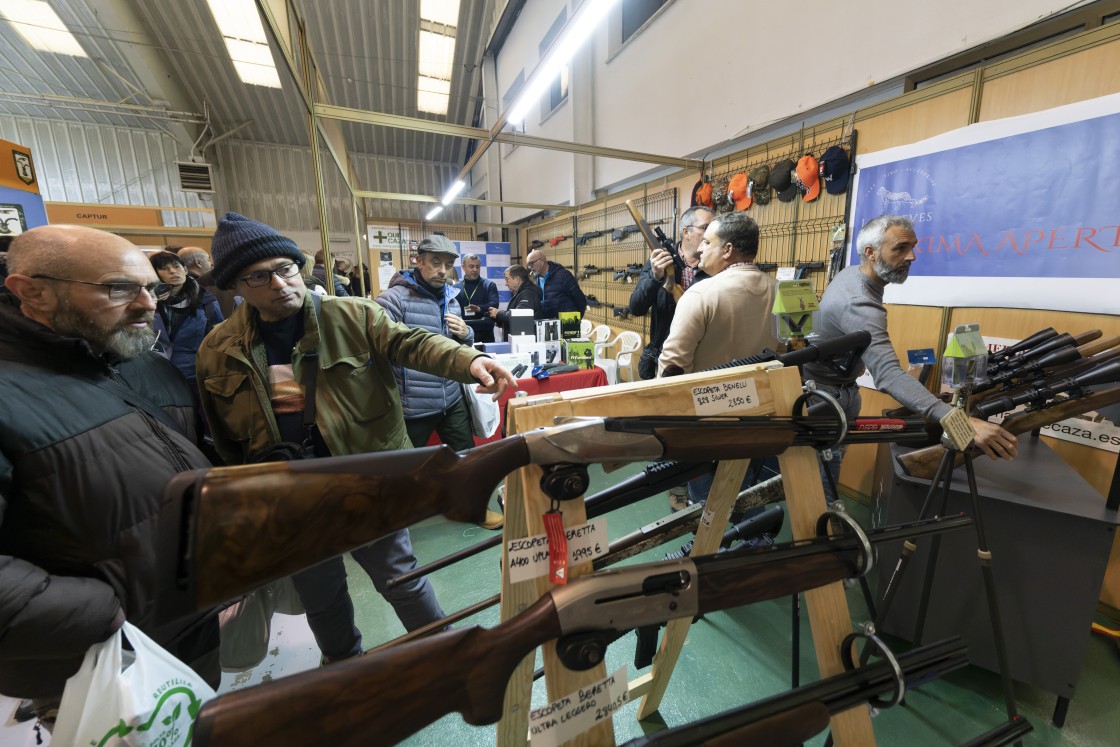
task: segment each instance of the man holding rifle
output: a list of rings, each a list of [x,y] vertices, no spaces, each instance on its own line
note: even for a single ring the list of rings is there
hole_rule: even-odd
[[[914,378],[902,370],[887,332],[887,315],[883,300],[884,289],[888,283],[904,283],[916,256],[914,251],[917,241],[912,222],[904,216],[882,215],[867,222],[857,236],[861,264],[843,269],[828,286],[821,301],[821,338],[830,338],[858,330],[868,330],[873,337],[870,345],[846,376],[839,376],[834,368],[810,362],[803,367],[803,376],[815,381],[820,388],[838,398],[850,421],[858,415],[861,405],[861,396],[855,380],[865,368],[871,372],[877,389],[888,394],[913,412],[931,420],[939,421],[951,412],[952,407],[930,392]],[[995,424],[976,418],[969,418],[975,433],[974,444],[991,458],[1012,459],[1016,454],[1016,437]],[[828,467],[834,482],[839,478],[842,450],[833,450],[834,456]],[[830,501],[836,497],[826,479],[825,492]]]
[[[307,292],[299,270],[306,259],[295,243],[265,225],[230,212],[220,220],[212,244],[215,283],[222,288],[236,288],[246,303],[207,337],[199,351],[197,368],[203,406],[212,429],[216,450],[229,465],[289,458],[337,456],[410,447],[392,364],[465,382],[477,382],[494,393],[516,383],[506,370],[473,349],[439,335],[393,322],[377,303],[363,298],[322,298]],[[291,576],[326,663],[360,654],[362,637],[356,627],[342,557],[335,557]],[[428,581],[422,578],[402,589],[384,590],[386,581],[416,566],[408,531],[402,529],[352,553],[410,630],[444,616]],[[391,500],[410,500],[402,494]]]
[[[714,217],[708,225],[699,248],[700,255],[698,268],[712,278],[691,289],[681,297],[659,360],[662,374],[678,374],[704,370],[738,358],[762,352],[766,347],[777,348],[778,342],[772,330],[771,315],[777,285],[773,278],[760,271],[754,263],[759,250],[759,226],[742,211]]]
[[[639,376],[643,379],[654,379],[657,374],[657,361],[669,332],[677,305],[672,293],[663,287],[668,273],[677,274],[674,258],[667,249],[658,249],[653,251],[642,269],[629,303],[630,313],[636,317],[650,313],[650,331],[649,340],[638,363]],[[695,281],[707,276],[702,273],[697,274],[695,269],[699,259],[698,250],[706,230],[715,213],[705,206],[694,206],[683,212],[680,221],[681,239],[676,250],[686,266],[675,279],[685,291]]]

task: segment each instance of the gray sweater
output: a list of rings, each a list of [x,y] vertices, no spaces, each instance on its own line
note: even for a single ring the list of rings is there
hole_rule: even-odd
[[[951,406],[939,400],[912,376],[902,370],[888,335],[886,310],[883,304],[883,286],[864,275],[859,266],[851,266],[840,272],[827,287],[821,302],[820,336],[827,339],[867,329],[871,336],[870,345],[853,367],[849,376],[840,378],[829,366],[811,363],[802,366],[805,378],[838,387],[852,385],[865,368],[871,372],[878,390],[885,392],[912,411],[932,420],[939,420],[951,411]]]

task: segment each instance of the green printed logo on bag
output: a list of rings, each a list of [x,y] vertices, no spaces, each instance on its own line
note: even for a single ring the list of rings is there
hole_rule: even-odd
[[[135,727],[126,724],[123,719],[114,727],[97,743],[95,747],[106,747],[114,736],[122,740],[132,732],[151,732],[143,743],[152,747],[168,747],[180,745],[187,747],[192,743],[194,722],[203,704],[202,700],[196,696],[189,683],[182,680],[173,680],[165,683],[165,687],[178,684],[179,686],[166,690],[162,694],[158,691],[152,695],[159,698],[155,708],[147,722]],[[172,697],[177,696],[185,696],[188,716],[185,739],[181,739],[181,725],[179,719],[183,712],[184,701],[182,697],[172,702]],[[165,705],[172,710],[166,714]]]
[[[133,626],[127,622],[116,634],[89,649],[78,672],[67,681],[52,738],[52,743],[93,747],[189,747],[193,741],[194,722],[204,703],[216,695],[204,679]],[[122,638],[127,638],[136,657],[129,663],[122,654]]]

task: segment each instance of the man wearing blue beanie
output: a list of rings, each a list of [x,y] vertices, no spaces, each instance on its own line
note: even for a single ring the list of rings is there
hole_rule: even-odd
[[[392,321],[377,303],[363,298],[320,297],[307,292],[300,271],[306,259],[295,243],[266,225],[231,212],[221,217],[211,245],[214,283],[220,288],[236,290],[245,302],[203,341],[196,364],[202,404],[210,424],[217,452],[228,465],[265,461],[284,442],[304,457],[321,457],[410,448],[410,444],[392,368],[394,364],[463,382],[481,384],[486,391],[499,393],[516,382],[509,372],[474,349],[421,329],[412,329]],[[348,658],[362,651],[341,556],[291,576],[306,610],[308,621],[326,663]],[[426,577],[388,589],[387,581],[416,567],[408,530],[399,531],[351,553],[395,610],[407,630],[411,631],[445,616]]]

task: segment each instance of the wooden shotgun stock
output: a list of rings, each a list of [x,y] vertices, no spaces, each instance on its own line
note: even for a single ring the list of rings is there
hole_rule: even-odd
[[[1065,419],[1120,402],[1120,384],[1099,389],[1085,396],[1063,400],[1039,409],[1024,411],[1008,417],[1001,423],[1001,427],[1015,435],[1030,432]],[[944,447],[936,445],[900,455],[898,461],[906,473],[913,477],[930,480],[935,476],[937,468],[945,451]],[[962,464],[964,458],[963,453],[957,453],[955,466]]]
[[[494,487],[505,475],[528,461],[528,448],[523,438],[504,439],[460,456],[448,446],[321,459],[217,468],[179,474],[169,482],[164,494],[178,497],[183,503],[181,546],[173,559],[168,552],[161,561],[163,584],[176,589],[160,600],[159,618],[166,621],[230,599],[291,573],[366,544],[423,519],[441,514],[458,521],[481,522]]]
[[[156,617],[164,622],[231,599],[284,576],[366,544],[423,519],[441,514],[454,521],[481,522],[492,492],[509,473],[528,464],[631,462],[664,458],[691,461],[773,456],[796,443],[813,443],[838,437],[837,424],[828,418],[789,418],[761,416],[744,418],[658,418],[653,426],[648,418],[589,419],[520,434],[458,454],[446,446],[310,460],[227,467],[183,473],[169,481],[164,497],[183,506],[175,528],[164,531],[178,538],[178,546],[164,548],[158,564],[162,594]]]
[[[744,549],[722,554],[640,565],[590,574],[548,592],[525,611],[491,629],[473,627],[454,630],[217,697],[203,706],[195,723],[194,742],[197,747],[254,744],[281,744],[293,747],[328,745],[342,747],[397,743],[446,714],[458,711],[468,723],[479,725],[497,722],[501,718],[506,684],[520,661],[548,642],[559,638],[558,655],[568,666],[586,669],[602,660],[607,645],[631,628],[791,595],[850,577],[867,568],[869,557],[853,535],[818,538],[762,550]],[[874,544],[968,527],[972,520],[962,516],[869,531],[866,538]]]

